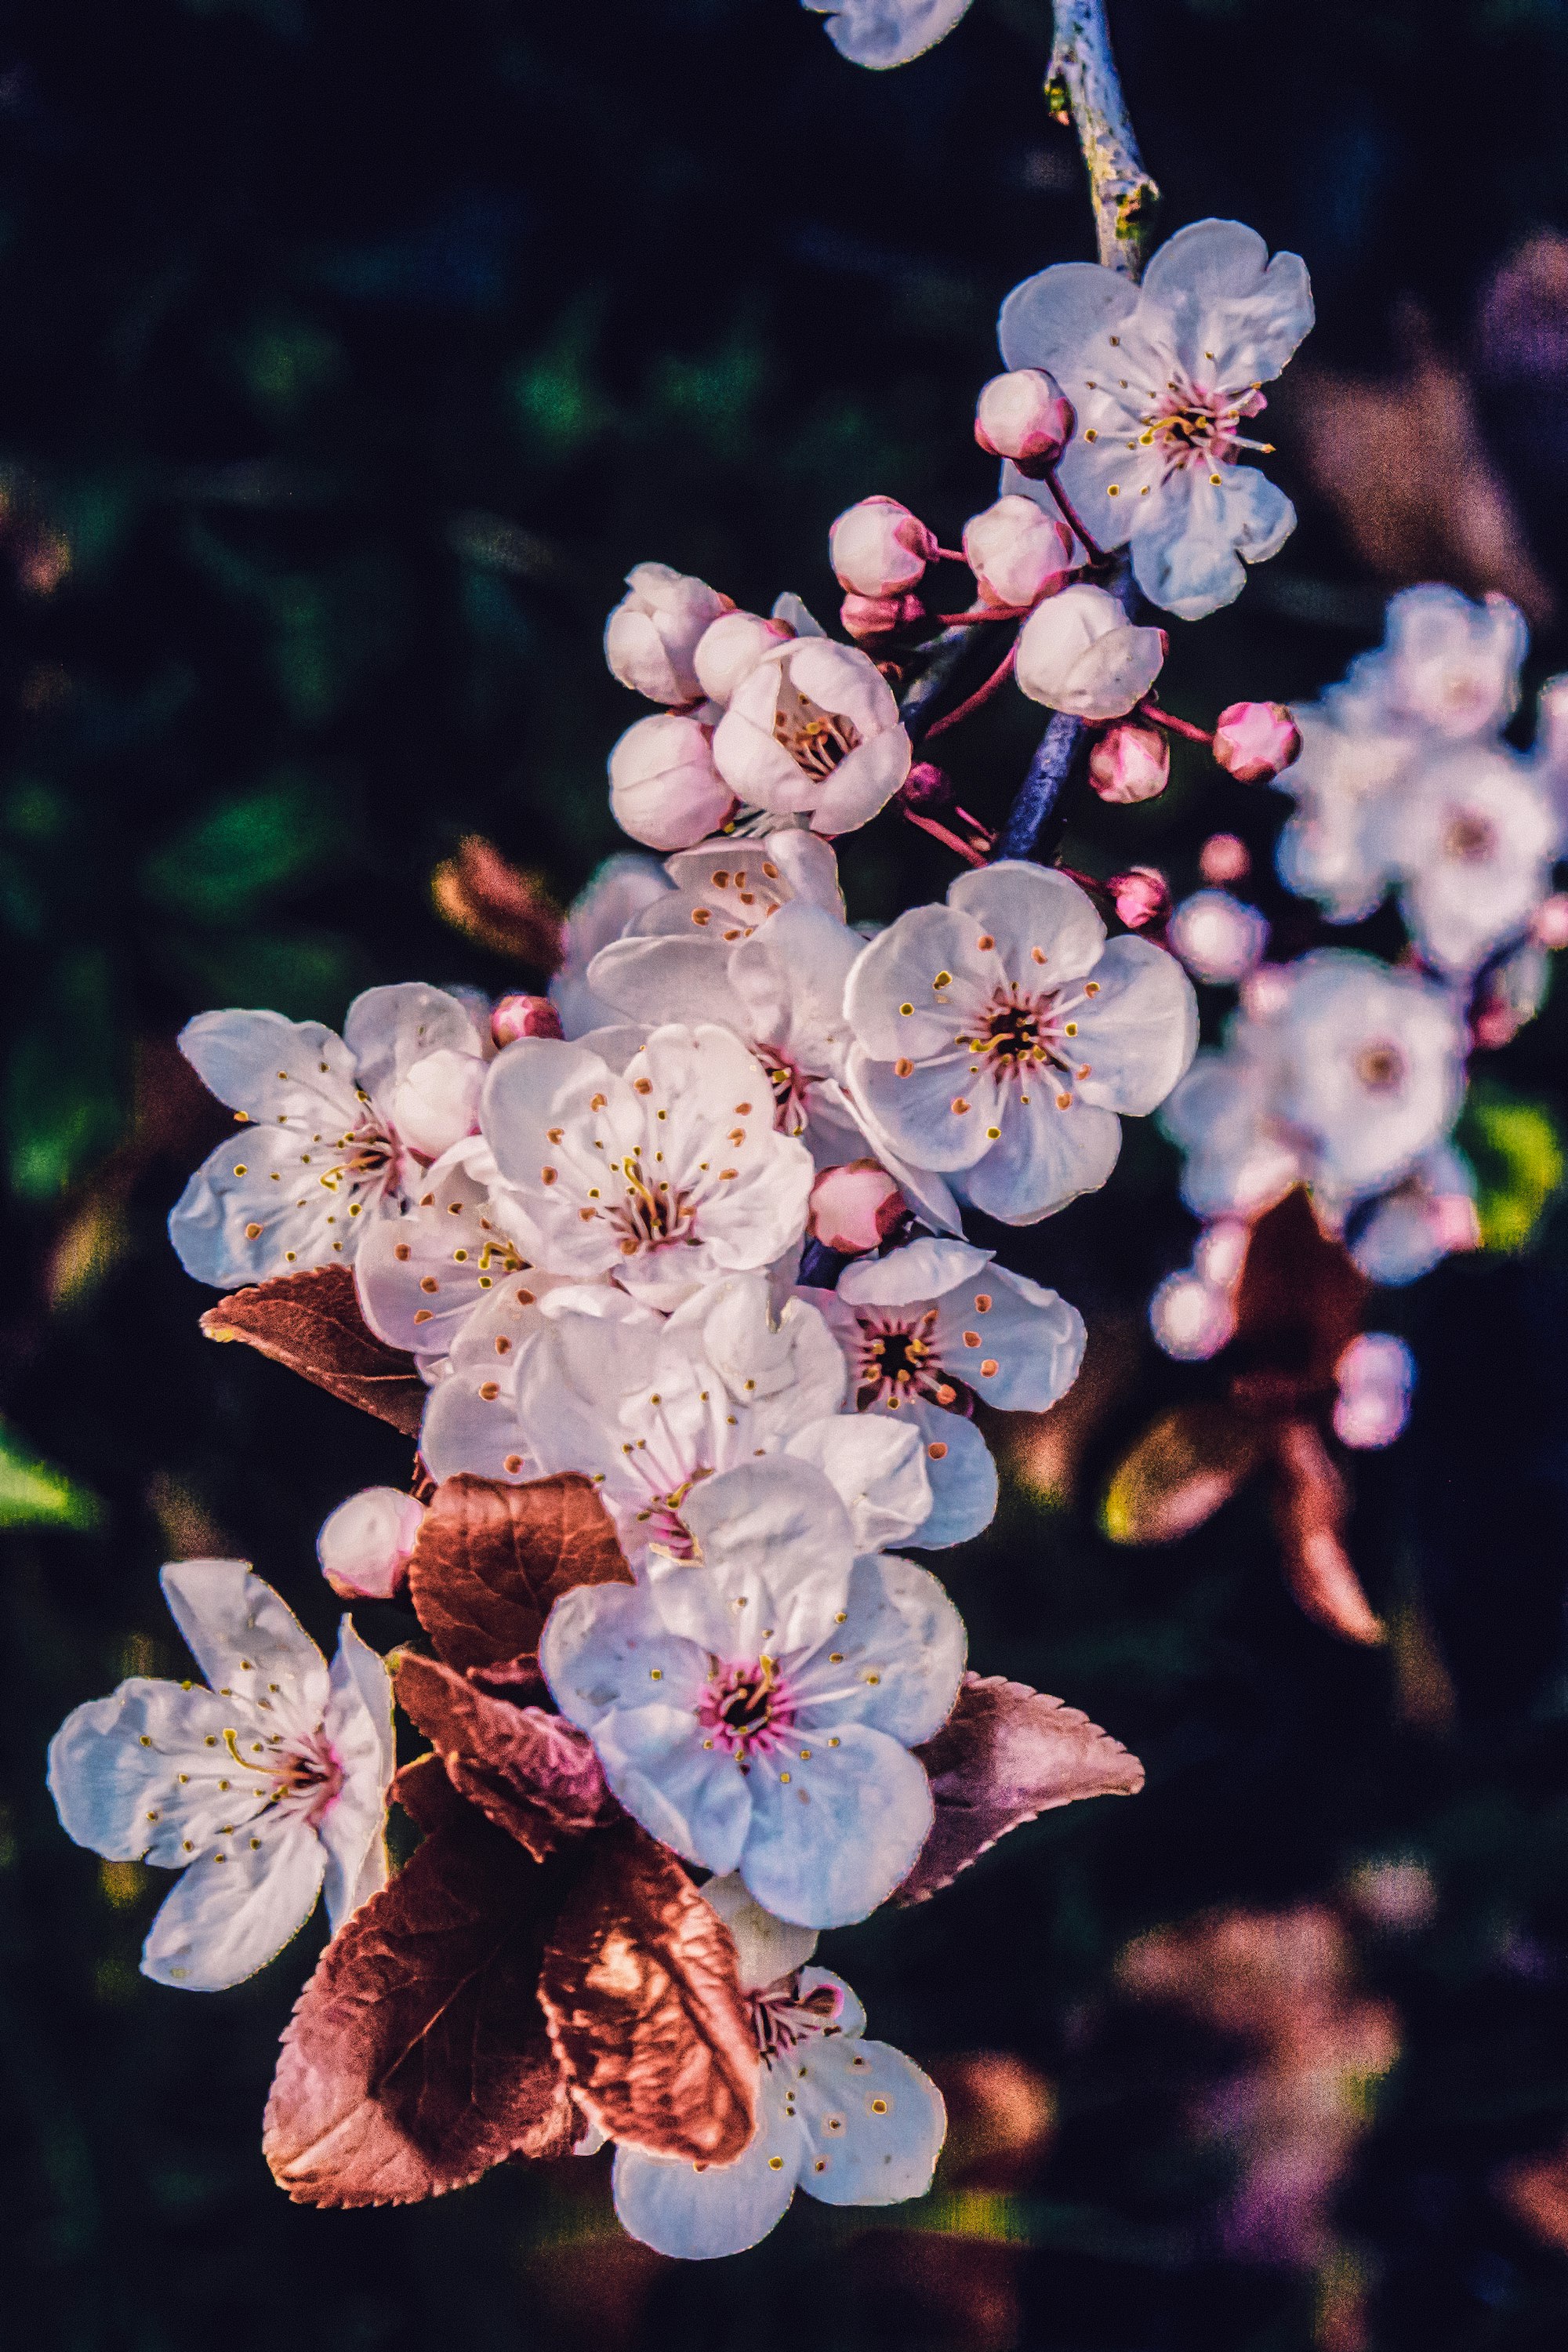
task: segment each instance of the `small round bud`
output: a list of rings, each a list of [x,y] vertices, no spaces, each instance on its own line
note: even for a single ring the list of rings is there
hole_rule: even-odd
[[[1004,607],[1028,607],[1053,590],[1074,567],[1074,540],[1065,524],[1047,515],[1033,499],[1015,492],[1000,499],[965,525],[962,544],[983,602]]]
[[[1229,705],[1220,715],[1212,748],[1215,761],[1241,782],[1270,782],[1297,759],[1301,744],[1300,731],[1287,707],[1278,703],[1245,702]]]
[[[392,1599],[405,1582],[406,1568],[425,1516],[425,1506],[407,1494],[387,1486],[372,1486],[354,1495],[337,1507],[322,1525],[317,1541],[318,1557],[323,1573],[333,1591],[347,1599]]]
[[[1228,1289],[1205,1279],[1199,1272],[1185,1270],[1168,1276],[1156,1288],[1150,1301],[1149,1318],[1153,1336],[1163,1353],[1180,1361],[1204,1361],[1215,1355],[1233,1335],[1237,1321]]]
[[[876,1248],[892,1234],[908,1213],[908,1204],[892,1177],[874,1160],[867,1159],[830,1168],[818,1176],[809,1197],[808,1227],[813,1238],[841,1255],[857,1255]]]
[[[954,796],[954,790],[948,773],[933,761],[922,761],[912,765],[897,797],[908,806],[923,810],[949,806]]]
[[[1118,917],[1131,929],[1142,929],[1163,919],[1170,909],[1172,896],[1168,881],[1161,871],[1152,866],[1137,866],[1120,875],[1113,876],[1106,886],[1111,896]]]
[[[977,444],[990,454],[1011,460],[1026,478],[1042,478],[1059,457],[1076,430],[1076,412],[1054,377],[1045,369],[1020,369],[994,377],[983,387],[977,402],[974,431]]]
[[[1016,675],[1020,688],[1030,699],[1090,721],[1124,717],[1151,689],[1165,657],[1166,641],[1163,629],[1130,624],[1117,598],[1089,583],[1073,583],[1042,602],[1025,624],[1017,640]]]
[[[773,646],[788,641],[796,633],[784,622],[741,610],[725,613],[709,625],[696,646],[693,667],[701,692],[711,701],[726,708],[740,682]]]
[[[617,822],[632,838],[665,852],[694,846],[719,828],[734,805],[734,795],[712,762],[710,729],[694,718],[672,713],[650,716],[634,724],[615,745],[609,761],[612,809]]]
[[[1156,797],[1165,790],[1169,780],[1169,747],[1164,734],[1155,728],[1131,722],[1110,729],[1093,744],[1089,761],[1091,787],[1103,801],[1115,803],[1134,803]]]
[[[698,699],[701,690],[692,666],[697,646],[712,621],[731,608],[732,601],[693,576],[680,574],[666,564],[648,562],[637,565],[626,577],[628,593],[610,614],[605,625],[605,649],[607,665],[619,682],[658,702],[680,705]]]
[[[1261,913],[1222,889],[1205,889],[1189,896],[1176,908],[1168,926],[1168,945],[1197,979],[1217,985],[1238,982],[1261,961],[1268,942],[1269,926]]]
[[[1407,1419],[1415,1368],[1410,1350],[1402,1340],[1389,1334],[1363,1333],[1351,1342],[1334,1368],[1339,1391],[1333,1411],[1334,1432],[1347,1446],[1361,1449],[1383,1448],[1398,1437]]]
[[[483,1056],[444,1047],[416,1061],[394,1088],[389,1105],[392,1124],[399,1140],[423,1158],[433,1160],[456,1142],[477,1130],[479,1099],[488,1066]]]
[[[840,515],[830,529],[829,560],[841,586],[848,593],[869,598],[895,597],[915,587],[937,551],[934,535],[910,510],[893,499],[879,495],[859,501]]]
[[[1531,938],[1542,948],[1557,950],[1568,946],[1568,895],[1554,894],[1545,899],[1536,910],[1531,924]]]
[[[877,597],[850,593],[844,598],[839,615],[846,634],[860,642],[888,635],[900,628],[913,626],[925,617],[925,608],[921,599],[913,594]]]
[[[491,1034],[499,1048],[522,1038],[540,1036],[560,1040],[563,1034],[559,1012],[548,997],[525,994],[510,994],[499,999],[490,1013]]]
[[[1211,835],[1203,845],[1199,856],[1200,872],[1206,882],[1218,886],[1238,881],[1246,877],[1251,867],[1251,856],[1245,843],[1235,834],[1221,833]]]

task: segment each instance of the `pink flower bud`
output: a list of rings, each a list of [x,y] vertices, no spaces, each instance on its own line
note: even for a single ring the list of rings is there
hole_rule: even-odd
[[[1142,929],[1163,919],[1170,909],[1172,894],[1167,879],[1158,868],[1141,865],[1111,877],[1107,885],[1119,918],[1129,929]]]
[[[392,1599],[405,1581],[407,1561],[415,1546],[425,1515],[425,1506],[409,1495],[386,1486],[374,1486],[359,1492],[338,1506],[322,1525],[317,1540],[318,1559],[331,1589],[344,1598]]]
[[[628,593],[608,616],[605,638],[605,659],[613,674],[623,684],[660,703],[683,704],[698,699],[700,690],[693,667],[696,646],[714,618],[731,608],[732,601],[693,576],[680,574],[666,564],[640,563],[626,576]]]
[[[1251,856],[1244,842],[1234,834],[1220,833],[1211,835],[1202,845],[1199,856],[1200,872],[1206,882],[1220,887],[1245,878],[1251,869]]]
[[[983,387],[977,404],[974,431],[980,447],[997,457],[1010,459],[1027,478],[1042,478],[1059,457],[1077,428],[1075,411],[1054,377],[1046,369],[1019,369],[992,379]]]
[[[858,641],[878,638],[901,627],[912,626],[925,617],[925,608],[920,597],[912,594],[881,597],[872,597],[851,593],[845,596],[839,614],[846,634]]]
[[[696,646],[693,667],[702,692],[710,700],[726,708],[738,684],[773,646],[788,641],[796,633],[784,622],[740,609],[721,614],[705,632]]]
[[[1568,946],[1568,895],[1554,894],[1544,900],[1537,909],[1531,924],[1531,936],[1537,945],[1548,950],[1558,950]]]
[[[1261,913],[1220,888],[1200,890],[1184,900],[1171,918],[1167,944],[1197,979],[1215,984],[1236,983],[1261,962],[1268,942],[1269,926]]]
[[[481,1055],[446,1048],[424,1056],[413,1064],[393,1089],[389,1109],[398,1140],[423,1158],[433,1160],[457,1141],[477,1130],[479,1098],[488,1066]]]
[[[501,1047],[524,1037],[542,1036],[559,1040],[563,1034],[559,1012],[550,999],[535,995],[511,994],[498,1000],[490,1013],[491,1033],[497,1045]]]
[[[936,553],[937,543],[931,531],[909,509],[895,499],[879,495],[861,500],[839,516],[830,530],[829,552],[832,568],[845,591],[870,599],[898,595],[913,588]]]
[[[875,1160],[866,1159],[828,1169],[817,1177],[809,1197],[808,1227],[813,1238],[842,1255],[858,1255],[875,1248],[891,1234],[908,1213],[908,1204],[891,1176]]]
[[[1089,775],[1092,787],[1100,798],[1113,803],[1132,803],[1156,797],[1164,791],[1169,780],[1169,749],[1166,738],[1159,730],[1135,722],[1112,727],[1094,743],[1089,755]]]
[[[655,849],[669,851],[694,846],[721,826],[734,804],[734,796],[712,762],[710,729],[691,717],[659,713],[635,723],[616,742],[609,760],[612,811],[624,830],[633,838]]]
[[[1031,606],[1058,585],[1074,565],[1074,540],[1065,524],[1047,515],[1033,499],[1016,493],[1005,496],[965,525],[963,540],[963,551],[984,602],[1005,607]]]
[[[923,760],[912,765],[897,797],[902,803],[913,808],[923,809],[940,808],[950,804],[953,797],[953,785],[946,772],[934,762]]]
[[[1228,706],[1220,715],[1212,748],[1215,761],[1242,782],[1270,781],[1294,761],[1300,751],[1301,736],[1288,709],[1279,703],[1243,702]]]
[[[1168,1276],[1156,1288],[1150,1301],[1149,1318],[1155,1340],[1165,1354],[1180,1361],[1203,1361],[1214,1356],[1233,1336],[1236,1326],[1235,1311],[1227,1290],[1194,1271],[1185,1270]]]
[[[1351,1342],[1334,1368],[1339,1391],[1333,1412],[1334,1429],[1342,1443],[1354,1449],[1384,1448],[1400,1434],[1407,1418],[1415,1367],[1409,1349],[1399,1339],[1388,1334],[1363,1333]]]

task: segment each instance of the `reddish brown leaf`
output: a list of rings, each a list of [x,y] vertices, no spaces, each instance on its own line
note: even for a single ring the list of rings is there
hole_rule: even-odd
[[[416,1759],[397,1770],[391,1784],[391,1795],[426,1837],[462,1822],[468,1817],[468,1806],[454,1787],[440,1756],[432,1752]]]
[[[565,1475],[514,1487],[464,1474],[443,1482],[426,1516],[409,1565],[409,1597],[440,1658],[461,1671],[511,1662],[536,1649],[545,1619],[557,1595],[576,1584],[632,1580],[610,1521],[587,1479]]]
[[[562,961],[563,911],[542,875],[515,867],[484,837],[472,835],[463,837],[456,856],[440,863],[432,877],[432,896],[438,913],[466,935],[495,951],[552,973]]]
[[[1113,1474],[1101,1506],[1101,1528],[1113,1541],[1131,1545],[1163,1543],[1186,1535],[1211,1517],[1266,1459],[1268,1446],[1268,1424],[1247,1419],[1224,1402],[1198,1402],[1173,1409],[1157,1417],[1130,1450]]]
[[[593,1840],[583,1875],[563,1908],[545,1952],[539,1990],[553,2045],[581,2107],[607,2135],[656,2152],[705,2163],[726,2163],[740,2155],[752,2134],[758,2071],[756,2045],[738,1982],[735,1949],[729,1930],[700,1895],[678,1861],[635,1824],[626,1821]]]
[[[287,2028],[264,2123],[264,2151],[276,2179],[296,2202],[345,2207],[416,2201],[464,2185],[515,2153],[539,2157],[566,2153],[578,2127],[535,2000],[542,1936],[559,1882],[471,1816],[472,1826],[441,1831],[425,1842],[396,1877],[356,1913],[326,1950]]]
[[[407,1436],[417,1436],[427,1392],[410,1355],[386,1345],[371,1332],[361,1313],[352,1270],[336,1265],[272,1279],[225,1297],[201,1317],[201,1328],[210,1339],[243,1341],[342,1399],[388,1422]]]
[[[1373,1611],[1342,1540],[1350,1503],[1347,1486],[1315,1424],[1303,1421],[1282,1423],[1276,1434],[1275,1457],[1279,1475],[1274,1502],[1274,1516],[1287,1578],[1297,1602],[1310,1617],[1347,1640],[1372,1645],[1385,1639],[1383,1624]]]
[[[542,1862],[561,1842],[595,1827],[605,1812],[614,1809],[591,1741],[562,1717],[489,1696],[452,1668],[413,1653],[401,1653],[393,1661],[397,1699],[417,1727],[435,1743],[453,1788]]]
[[[1233,1392],[1237,1402],[1257,1412],[1294,1411],[1313,1397],[1331,1392],[1335,1364],[1360,1328],[1370,1286],[1340,1242],[1323,1236],[1304,1190],[1296,1188],[1252,1228],[1237,1296],[1237,1336],[1226,1361],[1234,1367]]]
[[[1063,1701],[1000,1677],[983,1677],[968,1674],[947,1724],[917,1751],[928,1773],[935,1803],[934,1825],[918,1861],[895,1898],[907,1904],[928,1899],[1009,1832],[1047,1811],[1087,1797],[1137,1793],[1144,1782],[1143,1766],[1123,1746]]]

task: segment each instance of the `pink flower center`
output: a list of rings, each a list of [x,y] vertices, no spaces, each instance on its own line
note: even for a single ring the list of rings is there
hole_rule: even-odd
[[[982,1059],[994,1077],[1023,1087],[1037,1074],[1050,1083],[1089,1076],[1091,1066],[1076,1061],[1079,1024],[1075,1017],[1088,995],[1097,992],[1097,984],[1090,981],[1082,992],[1033,994],[1016,982],[1004,984],[994,992],[967,1043],[972,1053]],[[1058,1094],[1058,1107],[1066,1108],[1069,1096]]]
[[[827,711],[799,691],[787,678],[781,677],[773,728],[773,737],[807,777],[823,781],[862,740],[858,729],[847,717]]]
[[[1488,818],[1473,811],[1460,811],[1450,822],[1444,837],[1445,855],[1458,862],[1480,863],[1491,857],[1497,849],[1497,830]]]
[[[778,1131],[793,1136],[800,1134],[807,1121],[805,1093],[810,1078],[789,1055],[773,1045],[759,1043],[752,1049],[766,1068],[774,1097],[774,1126]]]
[[[696,1206],[669,1180],[647,1180],[637,1157],[628,1157],[621,1163],[627,1189],[624,1199],[605,1213],[619,1235],[619,1252],[626,1257],[683,1241],[695,1241]]]
[[[274,1783],[264,1802],[280,1816],[302,1817],[310,1827],[318,1828],[343,1789],[345,1774],[340,1759],[322,1731],[292,1737],[268,1749],[261,1762],[240,1754],[236,1732],[226,1728],[223,1740],[236,1764]]]
[[[822,1984],[802,1996],[797,1971],[746,1996],[746,2003],[761,2061],[767,2066],[810,2037],[837,2032],[844,2004],[842,1992],[837,1986]]]
[[[698,1707],[699,1722],[705,1735],[704,1745],[745,1762],[753,1755],[767,1755],[793,1727],[796,1703],[772,1658],[765,1655],[751,1662],[714,1665]]]
[[[1239,393],[1223,388],[1211,389],[1173,380],[1143,417],[1142,444],[1160,446],[1168,474],[1185,467],[1234,462],[1236,452],[1243,447],[1267,451],[1269,446],[1245,438],[1235,429],[1241,420],[1257,415],[1267,404],[1255,384]]]
[[[1396,1044],[1384,1040],[1364,1045],[1356,1055],[1353,1065],[1356,1076],[1363,1087],[1374,1093],[1394,1092],[1404,1080],[1406,1069],[1405,1058]]]
[[[875,1403],[894,1407],[919,1395],[947,1408],[958,1403],[958,1391],[944,1376],[944,1369],[935,1343],[936,1307],[901,1317],[888,1309],[859,1314],[856,1378],[859,1410]]]

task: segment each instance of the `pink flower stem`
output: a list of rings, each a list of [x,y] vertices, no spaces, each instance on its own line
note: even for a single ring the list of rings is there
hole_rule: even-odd
[[[1062,488],[1054,468],[1046,477],[1053,498],[1064,519],[1085,548],[1093,566],[1103,569],[1114,560],[1098,544],[1086,527]]]
[[[1173,733],[1212,749],[1214,739],[1213,732],[1165,711],[1150,698],[1145,698],[1139,708],[1141,713],[1155,724]]]
[[[964,701],[931,725],[925,732],[923,742],[930,742],[969,716],[994,697],[1012,673],[1017,647],[1015,641],[1002,662],[989,678]]]
[[[987,864],[988,854],[973,846],[939,821],[916,811],[906,804],[901,810],[905,819],[947,846],[971,866],[978,868]],[[954,814],[964,815],[964,812],[955,810]]]

